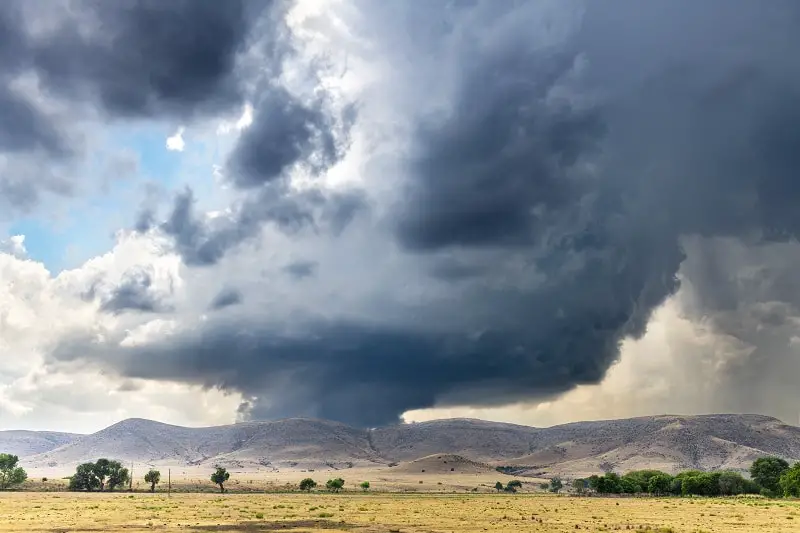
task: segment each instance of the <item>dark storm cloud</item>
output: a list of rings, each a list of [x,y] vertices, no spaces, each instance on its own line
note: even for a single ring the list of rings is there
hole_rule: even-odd
[[[240,391],[250,398],[250,416],[314,415],[367,425],[393,421],[405,410],[439,404],[489,405],[544,397],[601,380],[618,355],[621,341],[644,334],[652,311],[679,288],[678,274],[686,256],[684,238],[737,240],[764,247],[798,237],[800,190],[796,177],[800,144],[800,69],[791,51],[800,47],[796,26],[800,8],[795,2],[754,2],[659,0],[651,2],[457,3],[362,2],[364,22],[393,69],[406,69],[383,94],[434,92],[437,87],[452,87],[446,106],[439,99],[414,117],[414,137],[398,151],[408,176],[392,218],[395,238],[406,256],[432,267],[417,288],[404,279],[389,287],[374,323],[292,319],[291,329],[267,314],[246,324],[219,321],[153,345],[106,350],[78,340],[62,345],[53,355],[61,361],[90,356],[134,377],[184,380]],[[254,135],[267,142],[262,160],[247,137],[234,156],[240,188],[257,187],[232,217],[201,221],[192,211],[190,195],[180,196],[163,230],[174,237],[177,249],[188,264],[211,264],[270,221],[294,236],[359,211],[317,193],[289,193],[282,181],[287,167],[312,159],[305,147],[327,154],[313,120],[278,112],[275,125],[254,125]],[[742,318],[783,329],[795,305],[762,305],[791,285],[790,278],[775,278],[775,289],[761,289],[743,316],[740,283],[726,282],[712,263],[685,269],[688,280],[705,285],[697,305],[734,325]],[[782,354],[769,348],[757,361],[765,365]],[[766,343],[754,326],[751,342]],[[288,139],[274,132],[285,127]]]
[[[219,292],[214,298],[210,304],[209,308],[212,310],[218,310],[235,305],[240,304],[243,300],[243,295],[239,290],[231,288],[226,288]]]
[[[301,163],[311,170],[317,172],[324,171],[340,159],[347,144],[347,135],[354,119],[354,110],[348,107],[337,121],[326,109],[324,100],[308,104],[303,103],[283,88],[270,88],[265,91],[254,113],[253,124],[243,132],[229,162],[229,169],[233,183],[240,188],[250,188],[259,186],[285,176],[285,172],[294,165]]]
[[[239,0],[220,2],[209,0],[178,0],[164,3],[152,0],[125,0],[118,2],[100,2],[87,0],[75,3],[76,14],[64,21],[52,34],[34,40],[30,45],[31,61],[47,86],[69,97],[97,102],[113,116],[132,117],[173,115],[186,116],[202,110],[218,111],[242,102],[242,89],[235,73],[237,56],[246,44],[249,32],[260,11],[270,6],[270,1],[250,2]],[[91,16],[91,32],[78,25]]]
[[[170,312],[173,308],[163,302],[163,295],[159,295],[154,289],[151,273],[145,270],[136,270],[127,273],[119,284],[101,297],[100,309],[105,312],[119,314],[131,311],[146,313]],[[97,293],[97,287],[93,287],[86,297],[94,297]]]
[[[116,2],[82,0],[66,3],[35,0],[7,0],[0,7],[0,154],[15,158],[0,170],[0,193],[7,198],[10,206],[30,206],[37,202],[40,189],[61,194],[70,193],[70,188],[53,188],[47,163],[34,170],[28,160],[68,160],[79,154],[76,145],[82,133],[75,128],[98,112],[110,119],[171,118],[190,119],[199,115],[238,110],[244,102],[250,77],[261,74],[240,68],[240,59],[256,38],[259,44],[260,68],[278,64],[287,46],[281,12],[288,3],[269,0],[179,0],[168,2],[149,0],[123,0]],[[43,97],[64,104],[74,116],[49,116],[37,97],[13,85],[22,75],[34,75]],[[252,29],[258,25],[259,34],[254,37]]]

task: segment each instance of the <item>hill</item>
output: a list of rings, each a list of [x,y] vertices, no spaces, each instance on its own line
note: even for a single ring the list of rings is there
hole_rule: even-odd
[[[49,451],[69,443],[82,436],[81,435],[68,433],[41,431],[7,430],[9,431],[0,431],[0,453],[8,453],[22,457],[38,454]]]
[[[442,420],[365,430],[326,420],[298,419],[242,423],[216,427],[188,428],[139,419],[125,420],[93,434],[84,436],[29,432],[0,432],[29,434],[25,445],[14,446],[14,440],[0,441],[0,449],[19,454],[26,468],[71,469],[80,462],[106,457],[147,465],[206,468],[218,464],[233,469],[259,471],[365,468],[385,468],[392,463],[394,471],[441,471],[446,460],[474,472],[500,467],[517,476],[562,475],[566,477],[582,476],[613,470],[619,472],[643,468],[657,468],[672,472],[688,468],[745,470],[756,457],[775,454],[790,460],[800,460],[800,429],[761,415],[720,415],[686,416],[665,415],[617,420],[582,422],[542,428],[465,419]]]

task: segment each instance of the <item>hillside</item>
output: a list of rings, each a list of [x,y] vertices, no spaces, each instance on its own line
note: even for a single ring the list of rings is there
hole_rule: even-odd
[[[8,453],[22,457],[43,453],[54,449],[69,443],[82,436],[77,434],[54,432],[40,431],[7,430],[9,431],[0,431],[0,453]]]
[[[444,420],[364,430],[325,420],[297,419],[244,423],[206,428],[188,428],[139,419],[129,419],[87,436],[29,432],[0,432],[0,449],[20,455],[26,468],[71,469],[80,462],[105,457],[146,465],[207,468],[219,463],[233,469],[257,471],[364,468],[386,468],[397,463],[396,471],[441,470],[440,455],[472,469],[505,466],[515,475],[536,477],[545,475],[582,476],[613,469],[619,472],[642,468],[657,468],[672,472],[683,469],[746,469],[757,456],[774,455],[800,461],[800,428],[784,424],[777,419],[756,415],[724,415],[682,416],[666,415],[628,419],[574,423],[544,428],[462,419]],[[22,435],[2,440],[3,435]]]

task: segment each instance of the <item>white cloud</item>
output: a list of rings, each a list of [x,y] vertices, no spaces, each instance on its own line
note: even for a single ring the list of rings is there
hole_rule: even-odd
[[[217,135],[226,135],[232,132],[238,133],[247,128],[253,123],[253,114],[254,110],[252,105],[248,102],[243,105],[242,113],[238,119],[234,121],[224,121],[220,122],[217,128]]]
[[[185,147],[185,141],[183,135],[185,131],[185,127],[179,127],[175,134],[167,138],[166,142],[166,146],[167,150],[171,151],[175,151],[182,152]]]

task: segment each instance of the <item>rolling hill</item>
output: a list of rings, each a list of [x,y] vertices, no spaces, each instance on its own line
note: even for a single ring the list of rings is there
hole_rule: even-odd
[[[8,453],[22,457],[34,455],[49,451],[69,443],[82,436],[77,434],[55,432],[41,431],[7,430],[9,431],[0,431],[0,453]]]
[[[759,455],[776,455],[792,460],[800,460],[800,429],[761,415],[720,415],[686,416],[665,415],[627,419],[575,423],[543,428],[464,419],[442,420],[365,430],[330,421],[307,419],[287,419],[202,428],[185,428],[142,419],[128,419],[90,435],[26,432],[0,432],[0,450],[18,454],[27,468],[71,469],[80,462],[106,457],[139,464],[206,468],[220,463],[232,469],[262,470],[341,469],[357,467],[382,468],[391,464],[414,471],[430,468],[441,469],[440,455],[471,468],[504,467],[515,475],[532,477],[557,474],[569,477],[613,470],[619,472],[643,468],[657,468],[672,472],[688,468],[744,470]]]

